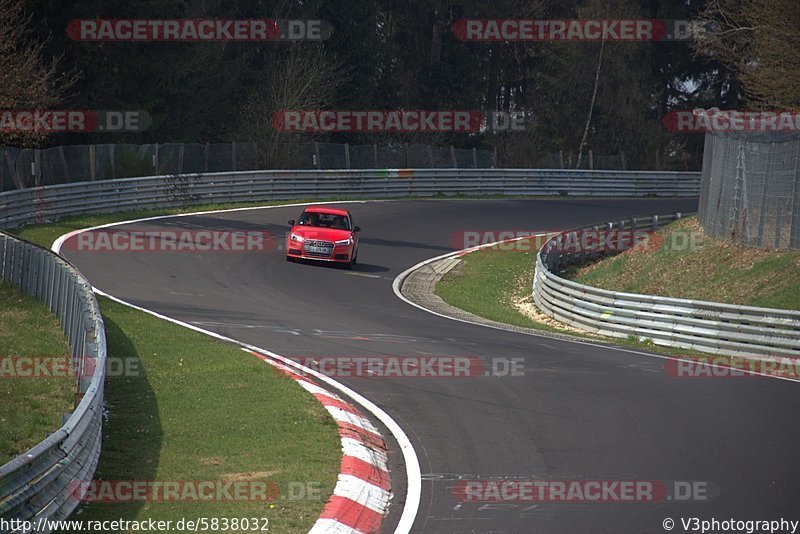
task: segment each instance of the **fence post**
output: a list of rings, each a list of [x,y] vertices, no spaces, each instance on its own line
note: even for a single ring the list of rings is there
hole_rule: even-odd
[[[345,168],[347,169],[351,169],[350,153],[349,144],[350,143],[345,143],[344,146],[345,164]]]
[[[315,165],[317,169],[320,169],[321,167],[319,142],[314,142],[315,156]]]
[[[178,159],[178,167],[177,171],[179,175],[183,173],[183,165],[185,153],[185,145],[186,144],[182,143],[180,145]]]
[[[237,171],[237,164],[236,166],[237,160],[236,143],[232,141],[232,165],[233,171]]]
[[[89,174],[92,181],[96,180],[96,174],[95,151],[95,146],[90,144],[91,145],[87,145],[88,152],[89,166]]]
[[[473,162],[473,168],[477,168],[478,167],[477,160],[477,150],[474,146],[472,150]]]
[[[209,164],[209,144],[210,143],[206,142],[204,148],[204,172],[208,172]]]
[[[374,164],[374,168],[379,168],[378,154],[378,150],[377,145],[376,143],[373,144]]]
[[[111,170],[112,178],[116,178],[116,167],[115,154],[115,150],[116,144],[109,144],[109,158]]]
[[[158,174],[159,162],[159,144],[155,143],[154,149],[153,164],[156,174]]]
[[[589,165],[589,169],[592,170],[594,169],[593,155],[593,151],[590,149],[588,152]]]
[[[64,152],[64,146],[62,145],[58,147],[58,151],[61,162],[67,182],[70,182],[69,171]],[[78,180],[81,181],[86,178],[84,178]]]
[[[450,145],[450,152],[453,168],[458,168],[458,165],[455,154],[454,147],[453,145]]]
[[[41,150],[35,148],[34,153],[34,165],[33,174],[34,182],[35,186],[40,186],[41,166]]]

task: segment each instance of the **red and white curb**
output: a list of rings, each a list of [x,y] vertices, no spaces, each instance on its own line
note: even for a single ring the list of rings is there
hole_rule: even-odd
[[[341,397],[325,389],[291,368],[255,351],[248,351],[293,379],[303,388],[314,396],[326,409],[337,423],[342,445],[342,461],[337,483],[330,498],[309,534],[370,534],[379,532],[382,521],[388,509],[392,494],[388,469],[387,447],[378,429],[356,408]]]

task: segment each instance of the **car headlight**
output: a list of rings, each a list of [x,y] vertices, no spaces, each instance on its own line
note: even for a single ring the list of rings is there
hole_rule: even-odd
[[[305,239],[301,236],[296,234],[291,234],[290,237],[291,241],[302,243],[304,240]]]
[[[344,240],[335,241],[335,245],[349,245],[353,244],[354,241],[353,241],[352,237],[350,237]]]

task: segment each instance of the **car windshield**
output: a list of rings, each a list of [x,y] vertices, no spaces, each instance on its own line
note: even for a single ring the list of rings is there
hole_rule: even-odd
[[[350,223],[348,217],[344,215],[331,214],[327,213],[305,212],[299,217],[298,224],[303,226],[320,227],[344,230],[351,230]]]

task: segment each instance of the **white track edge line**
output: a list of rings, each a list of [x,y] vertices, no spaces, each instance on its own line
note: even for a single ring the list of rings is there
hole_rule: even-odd
[[[270,351],[193,325],[136,305],[113,296],[93,286],[92,290],[97,294],[124,305],[178,325],[268,356],[285,364],[301,370],[336,388],[359,404],[383,424],[389,430],[401,450],[405,464],[407,481],[405,505],[393,534],[410,534],[420,505],[422,484],[420,464],[412,443],[400,426],[383,410],[365,397],[339,382]],[[59,255],[62,244],[68,239],[83,232],[119,225],[157,220],[168,218],[252,210],[304,206],[316,203],[312,202],[214,210],[181,214],[157,216],[105,224],[72,231],[57,238],[51,247],[52,251]],[[352,203],[381,202],[380,200],[368,201],[319,201],[319,204]]]
[[[695,363],[697,361],[686,358],[643,352],[606,343],[598,343],[551,336],[534,332],[511,330],[506,328],[450,316],[427,308],[412,301],[402,294],[400,287],[405,279],[414,271],[436,261],[453,256],[462,256],[481,249],[508,242],[540,236],[544,233],[494,242],[447,253],[422,261],[410,267],[395,277],[392,287],[396,297],[410,305],[431,314],[451,320],[492,329],[577,344],[603,348],[665,360],[674,360]],[[783,377],[759,372],[747,372],[752,375],[791,382],[800,383],[800,378]],[[717,367],[732,370],[740,370],[736,367],[713,364]]]

